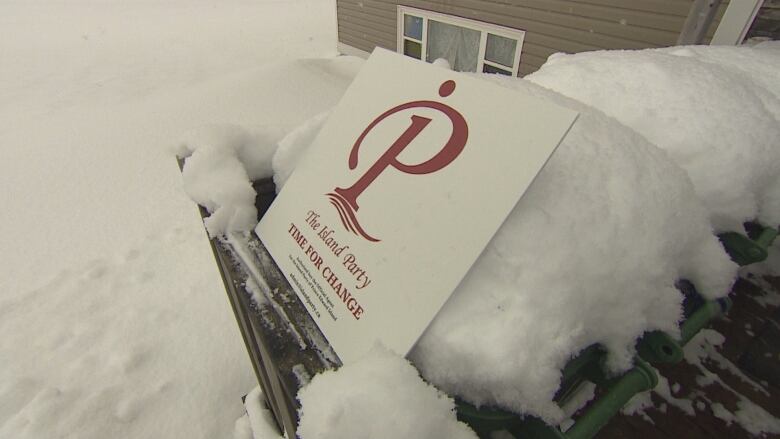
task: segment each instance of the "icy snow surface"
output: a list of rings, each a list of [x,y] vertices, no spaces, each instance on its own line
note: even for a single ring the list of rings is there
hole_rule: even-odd
[[[335,12],[330,0],[253,1],[51,1],[33,0],[0,3],[0,204],[0,249],[0,439],[90,438],[229,438],[244,409],[240,398],[256,385],[255,378],[194,205],[184,193],[172,148],[183,132],[208,124],[236,124],[253,133],[275,138],[337,102],[347,82],[342,63],[329,58],[334,54]]]
[[[302,405],[300,424],[297,434],[303,439],[342,439],[346,438],[387,439],[407,438],[412,439],[477,439],[475,433],[467,426],[456,419],[453,399],[421,380],[417,370],[406,360],[381,346],[377,346],[363,358],[336,371],[328,371],[314,377],[310,384],[300,391],[298,397]]]
[[[727,48],[702,46],[634,51],[609,51],[587,52],[573,55],[555,54],[538,71],[526,77],[531,81],[598,108],[634,129],[658,146],[666,150],[677,163],[687,170],[699,194],[710,212],[712,223],[718,231],[741,230],[742,221],[757,218],[770,225],[780,224],[780,129],[778,94],[780,51],[758,48]]]
[[[536,414],[551,422],[559,422],[564,415],[552,399],[559,385],[561,369],[578,351],[594,343],[602,343],[610,349],[610,365],[615,371],[630,368],[635,339],[647,330],[659,329],[674,334],[678,329],[681,295],[673,286],[677,278],[690,278],[708,298],[726,295],[736,271],[710,229],[705,209],[695,196],[689,177],[662,152],[638,134],[595,110],[524,80],[485,76],[503,86],[524,90],[532,95],[581,112],[571,131],[409,356],[426,379],[447,392],[477,404],[495,405],[521,412]],[[285,139],[275,155],[288,155],[287,148],[300,157],[319,122],[315,119],[303,125],[308,135]],[[275,159],[274,171],[286,175],[291,171]],[[296,161],[284,160],[285,166],[294,166]]]

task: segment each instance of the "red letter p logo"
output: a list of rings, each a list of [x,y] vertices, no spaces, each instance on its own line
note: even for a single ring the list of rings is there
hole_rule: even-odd
[[[454,109],[442,103],[433,101],[414,101],[399,105],[385,112],[375,119],[362,133],[353,146],[349,158],[349,169],[357,168],[359,149],[367,134],[378,124],[386,118],[400,111],[412,108],[429,108],[440,111],[448,117],[452,125],[452,131],[448,140],[441,150],[430,159],[422,163],[411,165],[400,162],[398,157],[413,139],[417,137],[433,119],[415,115],[411,116],[411,124],[401,135],[363,175],[357,182],[348,188],[335,188],[333,192],[327,194],[339,214],[341,220],[346,229],[374,243],[380,240],[371,236],[362,228],[357,219],[356,213],[359,209],[357,199],[376,178],[389,167],[408,174],[429,174],[444,168],[457,158],[465,146],[468,136],[468,126],[462,115]],[[455,90],[455,81],[449,80],[440,85],[439,92],[440,97],[447,97]]]

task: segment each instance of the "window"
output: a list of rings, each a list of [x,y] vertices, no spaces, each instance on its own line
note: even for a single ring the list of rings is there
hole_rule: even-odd
[[[514,76],[518,74],[519,60],[525,32],[505,27],[409,7],[398,6],[397,52],[428,62],[432,62],[440,58],[446,59],[455,71],[495,73]]]

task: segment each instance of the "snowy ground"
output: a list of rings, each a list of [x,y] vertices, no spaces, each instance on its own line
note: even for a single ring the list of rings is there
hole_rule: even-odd
[[[103,0],[63,2],[0,2],[0,183],[2,270],[0,291],[0,438],[231,437],[243,410],[239,398],[256,384],[194,205],[185,195],[172,152],[186,131],[211,124],[237,124],[270,142],[336,103],[354,74],[356,65],[347,59],[334,60],[335,22],[332,0],[239,1],[174,0],[157,2]],[[262,424],[258,411],[240,419],[235,431],[245,435],[248,424]],[[395,369],[409,372],[401,363]]]
[[[231,437],[236,419],[244,412],[239,397],[254,386],[254,378],[195,208],[185,195],[171,149],[184,131],[210,123],[232,123],[280,134],[334,103],[343,82],[325,60],[290,61],[299,58],[333,56],[335,43],[334,7],[329,0],[116,2],[112,1],[34,2],[0,2],[0,202],[4,212],[0,219],[0,365],[0,438]]]

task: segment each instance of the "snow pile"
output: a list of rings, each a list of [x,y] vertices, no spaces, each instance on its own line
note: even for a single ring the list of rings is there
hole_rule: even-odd
[[[261,388],[257,385],[250,393],[246,395],[245,404],[246,414],[236,421],[233,435],[234,439],[283,439],[284,437],[279,434],[273,414],[270,410],[266,408],[265,398]]]
[[[235,420],[245,412],[240,398],[257,383],[196,209],[181,189],[181,175],[168,148],[187,128],[225,121],[281,135],[336,102],[347,85],[345,58],[310,59],[334,55],[336,34],[334,5],[320,0],[275,1],[69,1],[35,0],[0,4],[0,188],[0,202],[6,213],[0,216],[0,265],[0,439],[227,438],[233,433]]]
[[[681,313],[681,294],[673,287],[677,278],[690,278],[708,298],[726,295],[736,271],[709,228],[706,214],[685,172],[671,162],[667,155],[634,132],[598,111],[523,80],[487,75],[491,80],[580,112],[580,117],[550,160],[409,356],[425,378],[443,390],[477,404],[495,405],[515,411],[539,415],[551,423],[563,419],[562,411],[552,400],[560,382],[560,370],[579,350],[598,342],[610,349],[610,366],[614,371],[630,368],[636,339],[645,331],[658,329],[676,334]],[[302,152],[309,145],[289,141],[276,152],[279,157],[288,147]],[[275,172],[290,173],[290,169],[275,167]]]
[[[361,360],[344,366],[337,371],[329,371],[315,376],[311,382],[299,392],[298,397],[302,405],[300,424],[297,433],[302,439],[334,439],[353,438],[376,439],[416,438],[425,439],[462,439],[478,437],[467,426],[456,419],[453,400],[423,381],[416,370],[408,361],[384,348],[377,346]]]
[[[673,160],[688,171],[698,193],[709,210],[713,226],[719,231],[740,230],[744,221],[756,218],[768,224],[780,224],[780,147],[780,124],[771,111],[780,107],[776,96],[764,84],[777,91],[777,64],[780,60],[780,52],[766,49],[727,49],[703,47],[658,50],[589,52],[572,55],[555,54],[539,70],[526,79],[593,106],[631,127],[669,153]]]
[[[432,65],[448,70],[452,70],[452,68],[449,62],[446,58],[438,58],[432,62]]]
[[[251,181],[272,176],[271,159],[276,149],[276,144],[273,140],[251,134],[243,128],[233,125],[205,127],[190,133],[180,146],[177,155],[186,158],[182,174],[185,191],[192,200],[205,207],[212,214],[203,221],[210,236],[214,237],[229,232],[250,230],[257,224],[257,212],[255,206],[255,193]]]
[[[742,76],[741,83],[753,83],[765,89],[765,91],[757,90],[757,96],[776,119],[780,121],[780,81],[778,77],[780,73],[780,52],[773,52],[770,45],[760,45],[756,47],[732,46],[692,46],[674,47],[656,50],[657,52],[666,53],[677,56],[692,58],[725,69]],[[774,45],[780,47],[779,43]]]
[[[212,237],[230,232],[251,230],[257,222],[254,202],[256,194],[251,182],[274,175],[278,187],[280,179],[286,179],[287,175],[272,171],[272,158],[277,148],[278,139],[308,117],[332,106],[342,94],[362,64],[362,59],[342,56],[337,58],[297,60],[279,71],[284,75],[277,78],[273,84],[285,84],[295,92],[277,91],[265,101],[276,99],[285,94],[285,103],[273,106],[265,105],[265,112],[260,114],[265,125],[252,130],[233,124],[211,125],[192,131],[183,139],[175,150],[178,157],[186,157],[183,173],[184,189],[191,199],[208,210],[211,214],[205,221],[206,228]],[[319,113],[310,123],[311,127],[303,126],[292,131],[282,143],[310,143],[329,113]],[[285,148],[286,154],[276,155],[277,168],[283,168],[285,161],[298,159],[294,148]],[[281,127],[267,123],[272,119],[295,120],[292,124],[286,123]],[[253,101],[251,106],[257,106],[257,101]],[[263,72],[262,76],[268,76],[268,72]]]

